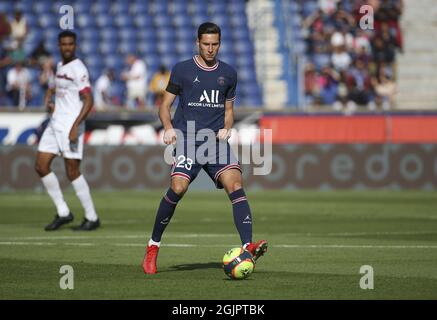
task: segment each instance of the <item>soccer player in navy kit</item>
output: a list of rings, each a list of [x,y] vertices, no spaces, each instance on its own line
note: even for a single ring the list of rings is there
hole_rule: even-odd
[[[157,272],[156,261],[162,235],[172,216],[179,201],[202,168],[206,171],[219,189],[224,188],[232,202],[234,221],[244,248],[252,253],[255,260],[265,253],[267,249],[267,243],[264,239],[253,244],[252,239],[252,218],[250,208],[242,184],[241,168],[227,141],[230,136],[233,123],[233,106],[236,96],[237,75],[235,70],[225,63],[216,59],[220,45],[221,30],[218,26],[207,21],[198,27],[197,45],[200,53],[189,60],[178,63],[173,67],[170,79],[159,110],[159,115],[165,131],[163,139],[165,144],[175,144],[174,164],[171,173],[171,186],[161,200],[157,213],[151,239],[148,243],[143,263],[144,273],[153,274]],[[172,122],[170,110],[176,96],[179,96],[179,104]],[[199,133],[209,131],[213,134],[213,139],[206,139],[206,144]],[[207,148],[205,157],[198,157],[197,152],[203,143]]]

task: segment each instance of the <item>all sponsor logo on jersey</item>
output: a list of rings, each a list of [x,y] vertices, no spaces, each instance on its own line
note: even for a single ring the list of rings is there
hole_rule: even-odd
[[[219,90],[210,90],[212,91],[203,90],[198,102],[190,102],[189,101],[188,106],[195,107],[206,107],[219,108],[223,108],[224,104],[223,103],[219,103]]]

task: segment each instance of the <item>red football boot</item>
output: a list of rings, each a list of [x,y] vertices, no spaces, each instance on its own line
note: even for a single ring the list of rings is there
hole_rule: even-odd
[[[156,261],[158,255],[159,247],[155,245],[148,245],[147,248],[145,256],[143,262],[143,268],[145,273],[148,274],[153,274],[157,273]]]
[[[249,243],[246,247],[245,249],[250,252],[253,256],[255,261],[264,254],[267,250],[268,244],[266,240],[261,240],[255,243]]]

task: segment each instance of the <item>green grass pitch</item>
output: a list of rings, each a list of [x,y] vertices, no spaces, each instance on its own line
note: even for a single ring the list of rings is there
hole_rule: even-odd
[[[254,218],[254,240],[263,238],[269,240],[269,249],[266,255],[258,260],[255,272],[245,281],[228,280],[221,267],[221,260],[226,250],[239,245],[239,238],[233,223],[231,206],[224,192],[189,192],[181,202],[164,236],[158,260],[158,275],[144,275],[141,266],[146,242],[151,232],[156,209],[164,192],[150,191],[94,192],[93,196],[102,221],[102,229],[86,233],[73,232],[68,226],[56,232],[44,232],[43,227],[53,218],[54,208],[46,193],[0,193],[0,299],[237,299],[437,299],[437,198],[434,192],[345,191],[327,192],[303,191],[296,192],[272,191],[247,192]],[[59,271],[62,265],[71,265],[74,270],[74,290],[61,290],[59,284],[62,275]],[[374,290],[360,289],[361,265],[371,265],[374,272]],[[74,226],[81,222],[83,215],[80,204],[70,189],[65,196],[75,216]]]

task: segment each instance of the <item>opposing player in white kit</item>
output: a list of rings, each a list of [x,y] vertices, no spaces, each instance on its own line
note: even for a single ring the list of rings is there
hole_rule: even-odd
[[[94,230],[100,226],[100,222],[95,210],[89,187],[80,170],[80,165],[83,153],[84,133],[84,121],[93,105],[93,101],[87,68],[82,61],[75,57],[76,41],[76,34],[70,31],[62,31],[58,37],[58,42],[62,61],[57,66],[55,88],[49,88],[45,97],[45,104],[53,113],[49,123],[40,140],[36,161],[35,168],[57,209],[57,213],[52,223],[45,227],[46,231],[56,230],[64,224],[71,222],[74,218],[65,201],[56,175],[50,169],[53,160],[58,154],[64,158],[66,173],[85,211],[85,218],[80,226],[73,228],[73,230]],[[55,104],[51,102],[53,94],[55,94]]]

